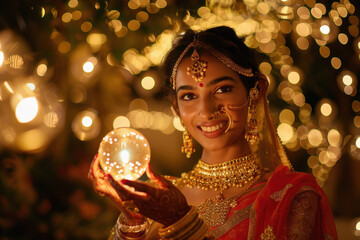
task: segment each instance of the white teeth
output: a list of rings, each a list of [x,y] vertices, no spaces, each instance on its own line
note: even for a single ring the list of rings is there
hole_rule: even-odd
[[[224,123],[220,123],[220,124],[214,126],[208,127],[201,127],[201,129],[205,132],[213,132],[223,127],[224,125]]]

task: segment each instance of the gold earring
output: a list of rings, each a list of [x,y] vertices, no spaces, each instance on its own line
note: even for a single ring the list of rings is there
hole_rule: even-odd
[[[256,119],[256,100],[258,99],[259,95],[259,91],[257,88],[258,83],[257,81],[254,87],[250,89],[249,96],[248,120],[245,136],[245,138],[251,145],[258,142],[259,140],[258,123]]]
[[[192,153],[196,152],[195,151],[195,147],[194,147],[192,139],[190,134],[185,128],[185,131],[183,133],[183,146],[181,148],[181,152],[186,154],[186,157],[189,158],[191,157]]]

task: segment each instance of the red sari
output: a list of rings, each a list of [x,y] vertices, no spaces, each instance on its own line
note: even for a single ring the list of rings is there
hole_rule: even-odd
[[[312,175],[306,173],[294,172],[289,171],[288,167],[281,165],[280,164],[269,178],[267,182],[256,185],[252,187],[249,193],[243,196],[238,199],[238,205],[230,211],[227,221],[223,225],[210,229],[216,239],[226,240],[235,239],[239,240],[252,239],[287,239],[288,229],[288,218],[292,201],[298,193],[306,191],[314,191],[318,196],[318,204],[315,223],[312,232],[311,239],[337,239],[337,235],[332,213],[329,202],[325,194]]]

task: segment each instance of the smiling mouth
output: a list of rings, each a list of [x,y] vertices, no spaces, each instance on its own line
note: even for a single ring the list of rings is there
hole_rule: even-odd
[[[214,132],[224,127],[225,125],[225,123],[219,123],[219,124],[209,127],[204,126],[200,126],[201,130],[204,132],[205,132],[209,133]]]

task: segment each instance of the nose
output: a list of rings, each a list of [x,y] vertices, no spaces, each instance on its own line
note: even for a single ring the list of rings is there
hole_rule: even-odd
[[[203,118],[205,120],[207,120],[211,118],[214,112],[218,110],[216,100],[211,97],[210,96],[208,97],[201,98],[199,102],[198,103],[198,112],[199,116]]]

